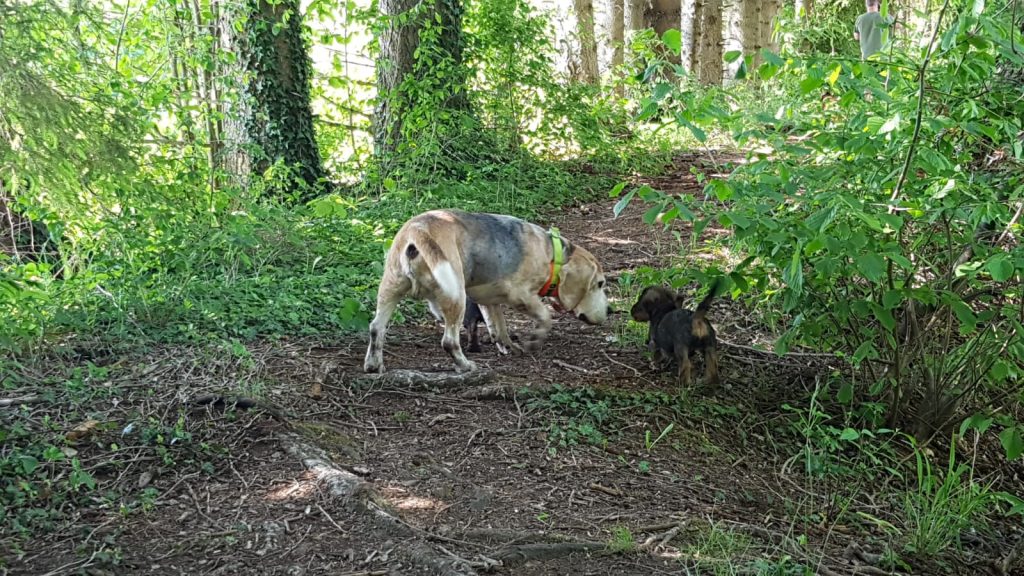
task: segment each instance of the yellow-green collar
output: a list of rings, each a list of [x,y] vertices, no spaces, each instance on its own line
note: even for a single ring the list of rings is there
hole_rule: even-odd
[[[548,231],[551,238],[553,250],[553,255],[548,280],[540,290],[539,295],[545,297],[550,295],[557,298],[561,269],[564,263],[563,245],[558,228],[553,227]]]

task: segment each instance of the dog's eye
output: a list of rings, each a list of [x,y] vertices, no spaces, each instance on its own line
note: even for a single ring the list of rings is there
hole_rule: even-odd
[[[597,288],[603,289],[605,285],[605,280],[600,280],[597,285],[599,287]]]

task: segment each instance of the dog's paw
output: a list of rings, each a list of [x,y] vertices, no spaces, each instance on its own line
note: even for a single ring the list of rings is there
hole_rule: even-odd
[[[375,360],[366,360],[364,363],[364,372],[368,374],[382,374],[385,372],[383,363]]]
[[[529,333],[523,339],[525,351],[533,353],[538,351],[542,348],[543,344],[546,339],[546,334],[536,333]]]
[[[456,372],[461,373],[472,372],[478,370],[478,367],[475,362],[467,360],[464,364],[456,364]]]

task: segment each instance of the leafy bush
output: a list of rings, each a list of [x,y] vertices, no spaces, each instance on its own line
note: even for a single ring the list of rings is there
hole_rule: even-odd
[[[754,152],[728,179],[710,181],[704,191],[722,204],[705,204],[706,214],[733,231],[733,247],[745,259],[728,274],[740,291],[752,293],[774,308],[777,320],[787,326],[776,347],[780,353],[797,344],[837,352],[854,366],[839,398],[883,399],[888,423],[915,421],[914,433],[923,439],[956,423],[965,405],[984,408],[989,398],[1000,404],[1020,391],[1024,347],[1019,316],[1022,296],[1016,279],[1024,267],[1024,250],[1009,238],[1021,227],[1015,214],[1024,192],[1021,84],[1011,72],[1024,67],[1024,55],[1012,46],[1010,34],[1020,34],[990,9],[985,12],[964,10],[940,30],[928,59],[895,50],[892,62],[855,62],[810,56],[784,59],[767,52],[756,76],[773,84],[760,90],[791,93],[790,101],[771,114],[733,105],[726,93],[712,93],[713,101],[685,99],[680,88],[655,88],[650,101],[670,102],[678,125],[689,130],[718,127],[729,130],[738,144]],[[645,218],[696,220],[688,205],[694,198],[673,198],[647,188],[629,192],[654,203]],[[1021,453],[1020,442],[1006,449],[1012,459]],[[700,114],[700,109],[730,110],[728,114]],[[989,81],[981,94],[976,86],[982,77]]]

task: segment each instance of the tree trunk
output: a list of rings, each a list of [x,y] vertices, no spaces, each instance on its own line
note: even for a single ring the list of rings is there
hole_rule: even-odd
[[[625,26],[624,17],[624,0],[609,0],[608,5],[608,12],[611,49],[611,62],[610,67],[613,71],[624,63],[624,30]]]
[[[811,17],[813,10],[813,0],[794,0],[794,9],[795,19],[798,21],[807,20]]]
[[[594,18],[593,0],[574,0],[574,10],[577,21],[577,33],[579,38],[580,48],[581,76],[580,80],[588,84],[598,84],[599,76]]]
[[[325,174],[315,138],[310,100],[311,63],[302,33],[302,19],[298,0],[245,0],[235,4],[234,20],[242,23],[241,29],[224,27],[225,30],[237,30],[232,41],[239,58],[239,67],[246,79],[234,111],[240,120],[234,125],[227,124],[223,130],[236,140],[230,143],[231,153],[237,156],[228,166],[245,171],[237,174],[244,183],[251,173],[260,174],[279,160],[296,170],[296,175],[311,187],[306,196],[312,196],[320,186]]]
[[[379,0],[379,9],[386,22],[378,37],[379,53],[376,64],[377,90],[378,95],[374,117],[374,139],[375,155],[382,157],[389,155],[397,149],[401,133],[401,119],[405,107],[399,89],[405,78],[413,72],[415,63],[414,56],[418,42],[417,27],[409,13],[417,4],[419,0]]]
[[[741,36],[741,42],[744,55],[752,55],[752,66],[756,69],[760,62],[761,38],[761,15],[762,7],[764,3],[760,0],[742,0],[740,20]]]
[[[701,40],[699,50],[698,78],[701,83],[707,85],[721,85],[723,78],[722,42],[723,23],[722,18],[722,0],[706,0],[703,7],[701,25]]]
[[[650,0],[625,0],[626,13],[625,18],[629,30],[634,32],[646,29],[647,25],[645,13]]]
[[[660,38],[667,31],[671,29],[679,29],[681,22],[681,0],[653,0],[650,6],[646,12],[646,19]],[[674,64],[681,64],[681,57],[673,52],[669,52],[663,55],[668,61]]]
[[[699,0],[681,0],[681,23],[680,27],[681,37],[681,52],[680,56],[681,64],[688,73],[692,75],[696,69],[696,52],[697,44],[696,40],[700,27],[700,13],[701,9]]]
[[[760,11],[759,34],[759,47],[774,52],[779,48],[772,38],[775,19],[781,6],[780,0],[765,0],[762,4]]]
[[[462,18],[464,10],[461,0],[435,0],[433,15],[428,14],[420,21],[425,23],[420,30],[420,45],[424,42],[422,31],[434,23],[439,27],[438,50],[434,58],[422,57],[415,62],[417,78],[423,79],[433,75],[439,81],[438,88],[446,109],[466,110],[470,106],[466,91],[468,72],[464,64],[464,38],[462,32]]]

